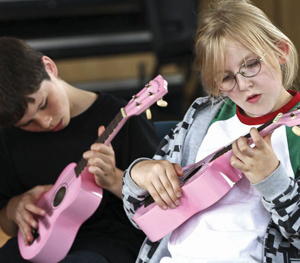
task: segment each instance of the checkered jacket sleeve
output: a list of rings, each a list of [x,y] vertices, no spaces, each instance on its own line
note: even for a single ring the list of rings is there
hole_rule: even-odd
[[[254,185],[258,191],[262,194],[263,198],[262,201],[266,209],[271,212],[272,220],[276,227],[284,238],[296,248],[300,249],[300,181],[292,178],[287,175],[282,165],[280,164],[273,174],[269,176],[266,180],[256,185]]]

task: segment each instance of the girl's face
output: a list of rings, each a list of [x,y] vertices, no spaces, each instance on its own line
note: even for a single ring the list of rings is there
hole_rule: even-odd
[[[253,77],[249,78],[245,78],[240,74],[236,74],[236,86],[231,90],[224,93],[243,110],[245,115],[251,117],[258,117],[272,112],[277,110],[283,106],[292,98],[282,85],[282,80],[281,73],[267,67],[263,59],[261,62],[261,69],[259,73]],[[253,59],[261,59],[259,57],[246,48],[231,41],[228,45],[226,55],[226,59],[225,74],[234,74],[239,71],[241,65],[246,61]],[[278,64],[283,63],[282,59],[278,58]]]
[[[52,78],[51,76],[51,80],[45,80],[42,82],[39,90],[33,94],[28,96],[35,99],[35,103],[28,103],[28,107],[27,111],[19,122],[16,123],[15,126],[27,131],[36,132],[47,132],[51,131],[55,132],[63,129],[69,124],[70,120],[70,107],[69,100],[67,94],[65,90],[60,84],[57,78]]]

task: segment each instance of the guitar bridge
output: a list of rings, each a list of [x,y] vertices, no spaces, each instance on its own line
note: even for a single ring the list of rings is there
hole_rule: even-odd
[[[28,244],[31,245],[32,245],[35,240],[39,237],[38,228],[35,228],[31,227],[31,232],[33,236],[33,240]]]

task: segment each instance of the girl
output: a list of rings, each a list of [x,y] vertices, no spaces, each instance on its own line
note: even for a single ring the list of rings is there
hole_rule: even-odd
[[[280,30],[273,25],[262,11],[246,0],[217,0],[212,3],[209,9],[201,14],[195,40],[196,68],[201,74],[201,80],[209,96],[204,98],[198,98],[191,106],[181,123],[165,137],[153,160],[140,159],[135,161],[125,173],[123,193],[127,213],[130,219],[138,207],[143,204],[144,199],[149,193],[162,209],[176,209],[180,204],[180,197],[184,195],[178,179],[183,175],[181,167],[197,162],[216,150],[234,141],[232,147],[233,154],[229,163],[245,175],[222,199],[207,209],[196,214],[180,226],[169,235],[156,244],[147,240],[142,248],[137,262],[183,263],[188,262],[292,262],[300,257],[298,248],[300,249],[298,216],[299,212],[298,204],[299,188],[297,179],[300,166],[299,140],[289,127],[283,126],[275,130],[273,134],[263,138],[256,128],[272,119],[280,112],[285,113],[296,107],[300,100],[300,94],[292,89],[298,72],[297,53],[293,44]],[[248,139],[242,136],[249,132],[255,146],[248,145]]]

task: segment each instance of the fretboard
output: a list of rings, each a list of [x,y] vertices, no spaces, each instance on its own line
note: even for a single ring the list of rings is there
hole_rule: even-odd
[[[123,116],[121,111],[119,111],[119,112],[112,121],[106,128],[104,132],[99,136],[95,142],[96,143],[103,143],[107,145],[110,143],[113,138],[111,135],[123,119]],[[87,159],[82,158],[77,164],[77,165],[74,170],[75,170],[76,176],[78,177],[87,166],[88,164],[86,160]]]

